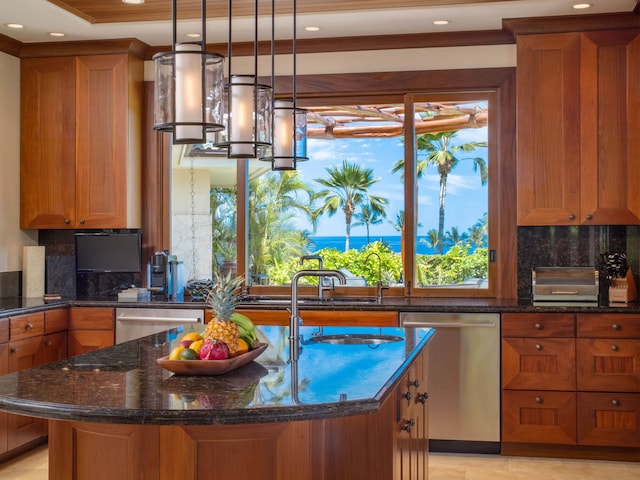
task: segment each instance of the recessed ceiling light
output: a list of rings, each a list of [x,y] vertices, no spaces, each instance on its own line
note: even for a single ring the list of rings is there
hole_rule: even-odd
[[[15,29],[21,29],[25,27],[21,24],[13,23],[9,23],[5,25],[7,26],[7,27]]]
[[[433,24],[438,25],[446,25],[450,23],[450,21],[448,20],[444,20],[445,19],[441,20],[437,20],[433,21]]]
[[[144,4],[144,0],[122,0],[122,3],[129,4]]]
[[[50,32],[47,34],[53,37],[64,37],[65,35],[65,33],[61,32]]]
[[[575,9],[585,9],[589,8],[593,6],[593,4],[589,3],[576,3],[578,4],[574,4],[573,7]]]
[[[314,26],[309,26],[305,27],[305,30],[311,32],[316,32],[320,30],[320,27]]]

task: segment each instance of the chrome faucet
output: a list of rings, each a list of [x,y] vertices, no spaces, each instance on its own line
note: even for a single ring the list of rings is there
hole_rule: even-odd
[[[291,361],[297,361],[299,357],[299,338],[300,340],[299,328],[302,320],[298,314],[298,282],[301,277],[336,277],[342,286],[346,284],[346,278],[342,272],[335,270],[300,270],[293,275],[291,286],[290,330],[289,333],[291,357]]]
[[[324,269],[322,256],[316,254],[314,255],[305,255],[300,258],[299,265],[303,265],[305,261],[310,260],[318,260],[318,270],[322,270]],[[318,299],[323,301],[324,296],[323,291],[324,293],[323,282],[323,277],[319,275],[318,282]]]
[[[389,287],[383,285],[382,280],[382,270],[381,272],[382,263],[381,258],[378,253],[372,252],[365,258],[365,262],[368,262],[369,258],[373,256],[377,257],[378,261],[378,278],[376,286],[376,298],[378,303],[382,302],[383,293],[383,289],[388,289]]]

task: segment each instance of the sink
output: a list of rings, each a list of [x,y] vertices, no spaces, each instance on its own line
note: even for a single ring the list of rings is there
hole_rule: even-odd
[[[361,345],[382,344],[403,341],[402,337],[393,335],[371,334],[333,334],[331,335],[324,335],[314,336],[308,339],[309,344],[310,343],[341,344],[354,345]]]

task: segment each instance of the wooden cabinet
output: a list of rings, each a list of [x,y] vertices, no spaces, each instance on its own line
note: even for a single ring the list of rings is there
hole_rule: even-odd
[[[394,478],[401,480],[415,480],[428,478],[428,423],[427,404],[429,395],[427,390],[428,382],[427,374],[428,370],[428,356],[424,351],[416,360],[402,379],[398,388],[398,417],[396,443],[397,460],[395,466],[396,470]]]
[[[580,452],[587,452],[595,458],[607,451],[608,458],[615,458],[616,451],[605,450],[610,447],[621,447],[620,455],[638,455],[640,444],[640,326],[640,314],[547,314],[526,313],[522,314],[502,314],[502,431],[503,453],[527,455],[526,447],[517,447],[516,444],[565,445],[576,450],[545,450],[546,454],[557,456],[580,456]],[[591,447],[602,447],[602,451],[584,450]]]
[[[358,311],[360,310],[346,311],[301,309],[298,314],[302,319],[305,326],[381,326],[398,327],[398,313],[393,311]],[[256,325],[280,325],[284,326],[289,325],[290,319],[290,313],[286,310],[262,310],[255,308],[244,308],[237,311],[249,317]],[[210,321],[211,313],[208,309],[205,313],[205,322]]]
[[[640,144],[637,132],[640,127],[640,120],[634,107],[640,102],[640,29],[580,33],[576,32],[517,36],[517,201],[517,220],[519,225],[589,225],[640,224],[640,158],[637,154]]]
[[[69,356],[72,356],[113,345],[115,342],[115,313],[113,308],[107,307],[74,307],[70,308],[68,339],[68,350]]]
[[[29,58],[21,60],[21,228],[53,229],[74,228],[140,228],[140,135],[143,70],[142,61],[126,54],[46,58]]]

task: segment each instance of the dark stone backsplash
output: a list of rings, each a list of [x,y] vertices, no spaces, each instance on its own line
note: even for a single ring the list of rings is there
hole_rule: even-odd
[[[96,296],[116,296],[119,291],[127,288],[132,285],[142,286],[142,273],[77,273],[75,259],[75,230],[40,230],[39,235],[39,244],[45,246],[46,269],[45,284],[45,292],[50,293],[59,293],[65,298],[70,298]]]
[[[637,285],[640,271],[640,226],[545,226],[541,227],[518,227],[518,298],[531,298],[531,272],[534,267],[594,267],[600,271],[600,299],[605,300],[608,296],[608,284],[604,276],[604,256],[609,253],[626,253]]]

